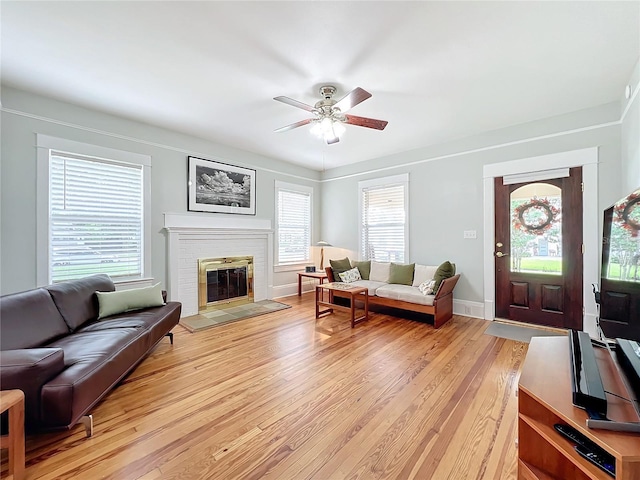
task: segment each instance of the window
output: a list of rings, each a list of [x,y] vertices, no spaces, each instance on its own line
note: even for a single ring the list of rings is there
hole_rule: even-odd
[[[276,264],[280,265],[310,263],[311,227],[312,188],[276,181]]]
[[[408,256],[408,174],[359,182],[360,198],[360,258],[384,262],[404,263]]]
[[[38,270],[39,283],[53,283],[99,273],[107,273],[115,282],[143,279],[149,272],[148,207],[149,157],[38,135],[39,156],[38,179],[40,192],[46,193],[38,203],[39,208],[38,245],[39,249]]]

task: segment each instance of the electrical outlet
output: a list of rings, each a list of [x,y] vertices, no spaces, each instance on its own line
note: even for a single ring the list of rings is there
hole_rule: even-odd
[[[477,234],[476,230],[467,230],[469,231],[464,231],[463,235],[465,239],[475,239],[477,238]]]

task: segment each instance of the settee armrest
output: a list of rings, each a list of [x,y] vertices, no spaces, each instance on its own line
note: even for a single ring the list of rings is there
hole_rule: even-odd
[[[60,348],[32,348],[28,349],[7,350],[0,351],[0,385],[3,390],[14,389],[21,389],[25,395],[25,417],[27,426],[37,423],[39,414],[40,392],[43,385],[63,371],[65,367],[64,362],[64,351]]]
[[[452,277],[447,278],[442,281],[435,295],[435,300],[436,300],[452,293],[460,277],[460,274],[457,274]]]
[[[325,266],[325,272],[327,276],[328,283],[336,282],[335,281],[335,280],[332,267],[331,266],[327,266],[326,268]]]

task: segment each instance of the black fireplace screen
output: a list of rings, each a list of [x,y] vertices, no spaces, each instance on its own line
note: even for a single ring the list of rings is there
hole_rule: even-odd
[[[248,295],[247,267],[245,266],[225,269],[225,268],[214,270],[206,271],[207,281],[207,303],[225,300],[244,297]]]

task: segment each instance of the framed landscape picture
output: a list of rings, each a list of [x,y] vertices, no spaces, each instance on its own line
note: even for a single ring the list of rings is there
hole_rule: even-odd
[[[255,198],[255,190],[256,170],[235,166],[196,157],[189,156],[188,209],[190,211],[255,215],[256,211]]]

